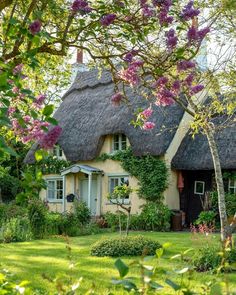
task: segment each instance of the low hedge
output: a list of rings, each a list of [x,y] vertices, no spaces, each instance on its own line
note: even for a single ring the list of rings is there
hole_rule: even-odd
[[[92,256],[104,257],[105,256],[115,257],[128,256],[139,256],[145,253],[145,255],[154,255],[157,249],[161,247],[160,243],[156,241],[146,237],[142,236],[129,236],[127,237],[122,237],[106,239],[99,241],[92,246],[91,253]]]

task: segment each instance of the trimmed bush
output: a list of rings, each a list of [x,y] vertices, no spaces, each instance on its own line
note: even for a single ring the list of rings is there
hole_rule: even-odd
[[[156,241],[146,237],[142,236],[134,236],[136,237],[129,236],[131,237],[126,237],[106,239],[99,241],[92,246],[91,253],[92,256],[104,257],[105,256],[115,257],[128,256],[139,256],[145,253],[145,255],[154,255],[157,249],[161,247],[160,243]]]

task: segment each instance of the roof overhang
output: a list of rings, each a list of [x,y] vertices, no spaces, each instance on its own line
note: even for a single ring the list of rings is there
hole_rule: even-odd
[[[103,171],[97,168],[86,165],[83,165],[75,164],[61,171],[61,175],[63,176],[71,173],[74,174],[81,172],[89,175],[92,174],[99,174],[103,173]]]

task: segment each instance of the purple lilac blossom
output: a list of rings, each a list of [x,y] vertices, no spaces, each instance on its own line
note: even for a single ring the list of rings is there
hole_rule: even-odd
[[[192,0],[190,1],[189,1],[187,5],[184,7],[182,12],[181,15],[182,18],[187,21],[188,20],[193,18],[199,15],[200,11],[199,9],[196,9],[192,6],[194,5],[194,1]]]
[[[188,70],[189,69],[195,68],[196,64],[194,62],[185,60],[180,61],[177,65],[177,69],[179,72]]]
[[[32,35],[34,35],[40,32],[41,28],[41,24],[42,25],[40,21],[41,20],[36,20],[29,25],[29,30]]]
[[[197,85],[192,87],[191,88],[191,93],[192,95],[196,94],[204,89],[204,86],[200,84]]]
[[[116,15],[114,14],[106,14],[108,15],[104,15],[100,20],[101,25],[105,27],[106,27],[112,24],[116,18]]]
[[[46,134],[44,136],[40,141],[39,143],[41,147],[45,149],[49,149],[53,148],[53,147],[56,143],[62,131],[62,128],[59,126],[55,126]]]
[[[174,29],[170,29],[166,34],[167,40],[166,38],[166,42],[168,49],[172,50],[176,47],[178,40],[177,36],[175,35],[175,31]]]
[[[191,73],[186,77],[185,82],[188,86],[191,86],[193,82],[195,75],[195,73],[193,72]]]
[[[76,12],[87,13],[91,12],[91,7],[89,7],[88,2],[89,1],[83,0],[75,0],[72,5],[71,7],[72,11]]]

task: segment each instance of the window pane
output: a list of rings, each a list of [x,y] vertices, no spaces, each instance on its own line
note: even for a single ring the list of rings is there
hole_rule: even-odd
[[[57,180],[57,189],[63,189],[63,181],[61,180]]]
[[[54,199],[55,197],[54,193],[56,192],[53,190],[48,190],[48,195],[47,193],[48,199]]]
[[[57,199],[62,199],[63,197],[63,191],[62,190],[58,190],[57,193]]]
[[[121,149],[124,150],[127,148],[127,139],[125,135],[123,134],[121,134]]]
[[[194,186],[194,192],[195,194],[199,194],[203,195],[204,194],[205,186],[205,182],[199,181],[195,181]]]
[[[63,155],[62,149],[59,147],[59,149],[58,153],[59,157],[62,157]]]

